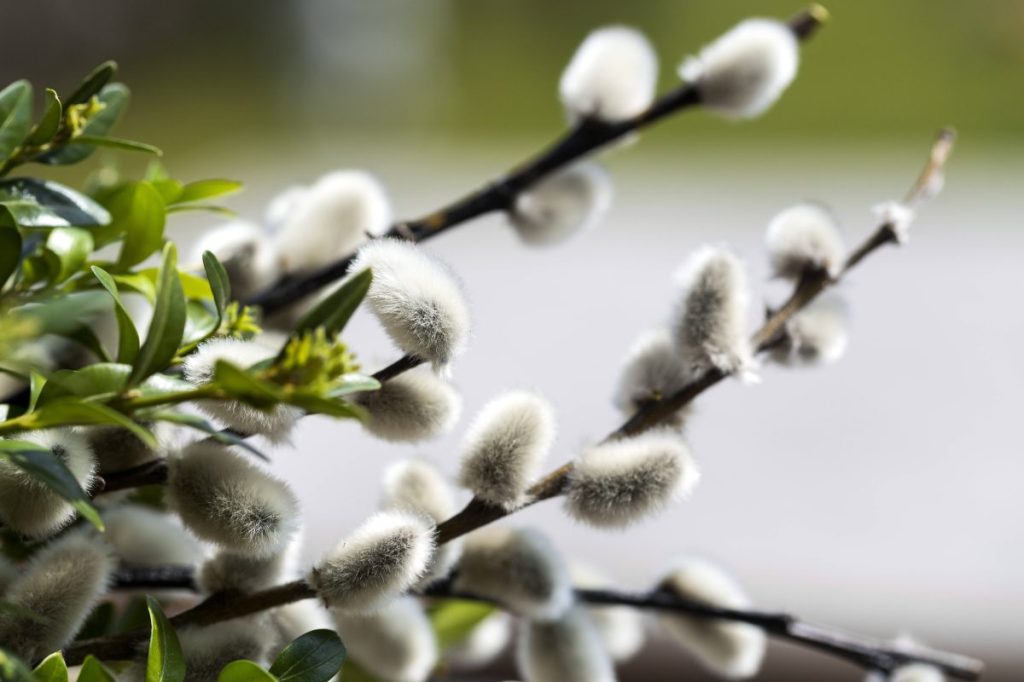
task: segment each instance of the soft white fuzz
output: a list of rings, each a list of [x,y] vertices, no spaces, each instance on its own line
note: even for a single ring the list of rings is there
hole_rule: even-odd
[[[617,122],[637,115],[647,109],[653,101],[657,82],[658,62],[655,52],[645,35],[633,28],[622,26],[610,26],[591,32],[578,48],[562,75],[559,87],[561,101],[572,119],[591,118],[610,123]]]
[[[445,663],[460,670],[475,670],[489,665],[507,648],[512,636],[512,618],[504,611],[495,611],[478,624],[465,638],[448,648],[444,653]]]
[[[909,230],[916,216],[914,209],[902,202],[896,201],[887,201],[876,206],[872,209],[876,215],[884,223],[890,226],[898,244],[906,244],[909,240]]]
[[[269,645],[272,634],[266,618],[249,616],[202,627],[186,627],[178,630],[177,634],[186,663],[187,677],[188,682],[216,682],[222,669],[229,663],[241,659],[249,660],[265,665],[269,654]]]
[[[406,372],[383,383],[378,391],[369,391],[353,396],[353,401],[366,409],[369,417],[363,424],[370,433],[384,440],[395,442],[420,442],[449,432],[461,416],[462,402],[460,395],[450,384],[427,369],[423,368]]]
[[[550,403],[538,395],[527,391],[509,391],[498,396],[484,406],[468,430],[464,441],[459,483],[473,492],[475,496],[492,504],[510,507],[518,504],[550,451],[555,435],[555,417]]]
[[[573,599],[572,587],[566,567],[556,549],[545,535],[534,529],[505,527],[487,527],[473,532],[465,539],[454,582],[455,589],[496,600],[521,616],[538,620],[558,618],[569,608]]]
[[[3,556],[0,556],[0,598],[3,598],[4,594],[20,573],[16,565],[10,560]]]
[[[142,566],[179,565],[194,565],[202,558],[202,549],[197,541],[190,535],[169,515],[141,505],[127,504],[103,512],[103,518],[106,528],[103,538],[111,544],[117,557],[125,563]]]
[[[224,267],[228,275],[233,299],[243,299],[274,284],[282,274],[280,257],[267,235],[259,226],[243,221],[233,221],[201,234],[193,250],[192,260],[197,264],[202,264],[202,254],[207,251],[212,252]]]
[[[845,250],[836,219],[830,211],[820,205],[805,203],[790,207],[777,214],[768,225],[766,236],[766,245],[775,275],[796,280],[809,271],[822,270],[834,277],[842,267]]]
[[[676,432],[654,431],[597,445],[585,451],[575,462],[567,483],[565,507],[568,513],[580,522],[599,527],[621,528],[661,510],[671,502],[689,494],[699,480],[699,472],[687,445]]]
[[[742,264],[734,255],[722,249],[706,246],[695,252],[677,272],[675,278],[680,291],[673,314],[671,327],[674,341],[685,366],[695,371],[703,371],[713,367],[727,373],[747,373],[752,365],[751,353],[746,326],[747,299],[746,278]]]
[[[664,612],[659,618],[670,634],[708,669],[726,678],[748,678],[758,673],[765,652],[766,636],[762,630],[749,624]],[[692,558],[679,563],[676,569],[664,579],[661,586],[682,598],[725,608],[744,609],[750,606],[749,599],[733,578],[716,566],[704,560]]]
[[[355,251],[368,235],[378,235],[384,232],[391,221],[391,208],[383,188],[371,174],[355,170],[331,172],[321,177],[302,196],[286,197],[292,201],[289,213],[273,236],[273,244],[281,256],[285,270],[289,272],[306,271],[320,267]]]
[[[625,415],[631,416],[648,402],[669,396],[686,386],[693,377],[681,359],[667,329],[654,329],[641,335],[629,350],[622,368],[613,402]],[[681,424],[689,407],[677,412],[674,418],[677,425]]]
[[[317,629],[333,629],[333,623],[327,611],[315,600],[308,599],[291,603],[268,612],[270,627],[273,632],[273,640],[269,650],[273,654],[277,654],[293,641],[302,635]]]
[[[0,521],[14,531],[35,539],[49,537],[68,524],[76,517],[76,512],[70,504],[44,484],[31,477],[20,468],[7,461],[0,461]],[[94,453],[83,435],[70,428],[56,428],[17,434],[12,438],[29,442],[50,449],[56,457],[62,461],[83,489],[89,491],[93,484],[96,467]]]
[[[7,610],[0,610],[0,641],[4,648],[27,661],[37,660],[69,643],[83,623],[98,599],[106,590],[114,562],[105,545],[91,534],[74,532],[65,535],[34,555],[4,595],[5,600],[28,609],[45,620],[40,622]]]
[[[219,551],[202,563],[197,576],[197,582],[200,589],[204,594],[212,594],[222,591],[234,591],[249,593],[268,588],[283,582],[294,574],[297,564],[299,543],[293,541],[286,549],[265,557],[255,557],[224,550]]]
[[[888,682],[945,682],[945,676],[939,668],[925,664],[917,663],[905,665],[897,668],[886,678]]]
[[[297,531],[299,523],[298,501],[288,486],[223,445],[199,441],[187,447],[177,456],[170,458],[166,494],[168,506],[178,514],[187,528],[199,537],[230,551],[255,557],[268,557],[284,550]]]
[[[517,667],[526,682],[615,682],[616,678],[613,663],[596,629],[582,608],[575,606],[557,620],[546,622],[521,621],[517,646]]]
[[[121,471],[156,459],[160,454],[151,448],[130,431],[118,426],[81,427],[80,432],[85,436],[94,453],[99,474]],[[164,428],[166,423],[150,423],[143,424],[153,432],[159,443],[169,435],[169,429]]]
[[[429,566],[435,548],[434,527],[425,517],[408,512],[386,511],[373,515],[329,553],[311,572],[310,582],[328,607],[341,611],[366,612],[379,608],[389,600],[409,589],[422,577]]]
[[[284,405],[278,405],[268,410],[262,410],[238,401],[212,400],[203,400],[196,403],[197,407],[231,428],[248,435],[261,435],[275,443],[287,440],[302,413],[298,409]],[[225,361],[243,369],[273,357],[276,353],[258,342],[227,338],[217,338],[202,343],[193,353],[186,357],[184,364],[184,376],[193,385],[203,385],[212,379],[217,361]]]
[[[446,267],[412,243],[394,239],[380,239],[369,243],[360,250],[349,271],[355,273],[368,268],[372,269],[373,280],[366,298],[371,309],[395,344],[403,351],[432,363],[437,370],[444,367],[465,349],[470,329],[469,309],[459,284]]]
[[[264,215],[264,223],[271,234],[277,233],[281,228],[296,212],[310,190],[309,186],[299,185],[294,185],[284,189],[274,196],[268,203]]]
[[[436,664],[438,656],[438,644],[429,620],[417,600],[407,595],[393,600],[377,612],[366,614],[355,614],[334,611],[336,629],[352,658],[368,671],[385,682],[425,682]]]
[[[437,525],[453,515],[455,511],[453,492],[448,483],[435,467],[423,460],[410,459],[396,462],[385,471],[383,478],[381,507],[386,510],[401,510],[427,517]],[[437,546],[429,566],[418,586],[425,586],[447,576],[456,562],[461,551],[461,542],[456,540]]]
[[[730,118],[751,118],[760,115],[774,103],[795,77],[799,60],[798,39],[785,23],[769,19],[747,19],[710,44],[704,47],[697,56],[686,59],[679,69],[680,77],[697,88],[703,105]]]
[[[817,298],[786,322],[786,341],[771,352],[773,360],[788,365],[816,365],[833,363],[841,358],[847,346],[848,338],[848,309],[841,297],[825,295]]]
[[[533,246],[542,246],[560,243],[572,236],[592,228],[603,218],[611,204],[612,186],[609,176],[600,165],[590,162],[580,162],[544,178],[517,196],[513,207],[509,213],[509,219],[522,241]]]
[[[641,613],[636,609],[624,606],[597,606],[585,605],[585,611],[600,635],[605,649],[615,662],[623,662],[633,658],[643,646],[646,638],[644,623]],[[592,566],[573,561],[570,566],[570,574],[574,587],[585,589],[604,589],[613,587],[612,581],[602,572]]]

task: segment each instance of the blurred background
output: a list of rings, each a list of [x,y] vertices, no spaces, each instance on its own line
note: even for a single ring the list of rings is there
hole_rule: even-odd
[[[760,120],[736,124],[695,111],[663,123],[632,146],[604,156],[616,184],[616,204],[600,228],[560,248],[538,251],[523,248],[499,218],[480,220],[429,243],[464,279],[476,313],[473,345],[454,370],[468,419],[490,396],[507,387],[535,387],[560,409],[559,463],[612,429],[620,419],[609,403],[620,359],[637,333],[664,320],[670,304],[670,274],[692,249],[706,242],[729,242],[751,266],[756,301],[778,301],[786,292],[765,279],[762,232],[774,212],[802,199],[820,200],[836,208],[851,244],[873,228],[872,204],[901,196],[914,178],[937,128],[952,123],[961,133],[944,194],[921,214],[908,247],[872,256],[843,288],[854,314],[850,350],[839,365],[806,372],[766,368],[759,386],[723,385],[701,398],[688,434],[705,476],[692,500],[624,535],[574,526],[553,502],[531,509],[515,522],[540,524],[572,555],[602,566],[626,586],[650,586],[675,554],[703,552],[734,570],[763,608],[786,608],[807,618],[886,637],[907,632],[931,644],[985,658],[993,681],[1024,679],[1024,569],[1020,397],[1024,236],[1019,188],[1024,177],[1024,1],[862,0],[829,3],[833,21],[804,50],[800,76],[778,105]],[[24,77],[65,91],[99,61],[115,58],[134,94],[132,108],[115,134],[158,144],[172,173],[183,180],[222,176],[244,181],[249,189],[228,203],[244,216],[258,220],[273,193],[334,168],[359,167],[376,172],[389,188],[399,217],[415,217],[455,198],[549,142],[565,125],[555,92],[560,71],[589,29],[608,23],[630,23],[648,32],[663,61],[662,84],[671,87],[679,59],[747,15],[791,16],[802,4],[775,0],[716,2],[581,0],[422,0],[128,3],[116,0],[12,3],[6,11],[1,81]],[[366,516],[376,504],[376,478],[388,461],[421,454],[454,474],[464,419],[454,435],[422,447],[388,447],[365,436],[355,424],[309,420],[291,447],[276,453],[274,468],[295,485],[308,512],[308,556],[315,556]],[[781,645],[770,652],[763,680],[857,680],[858,670]],[[681,652],[655,642],[621,673],[625,680],[704,679]],[[371,319],[356,320],[349,341],[371,371],[397,357]],[[189,241],[216,217],[175,217],[177,236]],[[122,154],[115,161],[130,171],[145,161]],[[54,169],[52,177],[71,180],[80,170]],[[507,679],[515,674],[506,666],[485,679]]]

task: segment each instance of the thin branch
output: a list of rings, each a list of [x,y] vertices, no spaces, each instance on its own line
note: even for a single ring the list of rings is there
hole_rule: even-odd
[[[509,210],[520,193],[545,176],[567,166],[588,154],[676,113],[693,108],[700,104],[699,92],[692,85],[682,84],[659,98],[644,112],[620,122],[608,123],[592,119],[584,119],[544,150],[508,173],[454,202],[421,218],[395,224],[382,236],[419,242],[432,238],[451,228],[488,213]],[[345,275],[353,258],[352,254],[305,274],[287,277],[244,301],[247,305],[258,306],[268,315],[288,307],[295,302],[340,279]],[[799,40],[809,39],[827,19],[827,12],[819,5],[813,5],[791,19],[788,24]]]
[[[713,618],[749,624],[762,629],[770,636],[841,658],[864,668],[889,672],[901,665],[917,662],[936,666],[951,676],[967,680],[978,679],[983,669],[982,662],[964,656],[912,646],[895,645],[881,640],[845,633],[836,629],[807,623],[790,614],[748,609],[730,609],[686,599],[664,590],[640,593],[603,589],[575,589],[577,601],[591,605],[625,606],[641,609],[680,613],[700,618]],[[141,567],[123,568],[117,574],[114,582],[115,588],[131,588],[194,589],[194,568],[190,566],[170,566],[157,568]],[[257,612],[255,607],[271,603],[280,606],[282,598],[298,600],[316,597],[315,593],[300,580],[278,587],[239,610],[237,600],[231,603],[233,616]],[[450,581],[444,581],[424,591],[422,596],[483,601],[501,606],[495,600],[452,590]],[[206,601],[214,605],[207,609],[203,618],[210,618],[224,608],[225,601],[216,596]],[[115,658],[110,652],[133,650],[119,643],[108,647],[106,657]],[[74,647],[66,652],[66,657],[73,656]],[[194,617],[189,623],[205,622]],[[137,636],[144,637],[146,633],[140,630]]]

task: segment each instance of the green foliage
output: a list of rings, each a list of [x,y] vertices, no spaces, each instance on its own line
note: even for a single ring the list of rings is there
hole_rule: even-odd
[[[7,682],[32,682],[33,678],[31,672],[25,664],[19,659],[0,647],[0,680]]]
[[[94,656],[90,655],[85,658],[76,682],[116,682],[116,676]]]
[[[306,633],[292,642],[278,655],[269,671],[283,682],[325,682],[337,674],[346,656],[346,650],[337,634],[331,630],[320,629]]]
[[[431,608],[428,614],[442,652],[466,638],[480,623],[495,612],[496,607],[482,602],[454,599],[449,599],[441,602]]]
[[[185,678],[185,661],[176,634],[156,599],[147,596],[147,602],[151,626],[151,632],[146,671],[146,682],[182,682]]]
[[[33,671],[33,677],[36,682],[68,682],[69,678],[68,668],[61,653],[56,652],[46,657]]]
[[[348,279],[345,283],[306,314],[298,323],[293,333],[297,335],[319,328],[323,328],[328,336],[333,337],[342,331],[356,309],[362,301],[369,289],[372,279],[372,272],[367,269]]]
[[[221,671],[218,677],[218,682],[261,682],[263,681],[274,682],[279,679],[262,668],[254,662],[246,660],[239,660],[230,663]]]
[[[185,327],[186,317],[185,305],[186,301],[180,280],[177,273],[177,254],[174,244],[165,245],[153,313],[146,340],[140,348],[129,381],[129,385],[135,385],[155,373],[166,369],[177,353]]]
[[[48,449],[33,443],[15,440],[0,440],[0,459],[20,468],[35,479],[43,483],[74,506],[82,516],[99,529],[104,527],[98,513],[91,503],[90,499],[61,460]]]

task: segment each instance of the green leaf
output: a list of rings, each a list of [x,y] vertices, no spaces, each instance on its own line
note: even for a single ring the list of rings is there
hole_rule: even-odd
[[[38,403],[42,404],[62,396],[86,397],[104,394],[116,394],[122,392],[126,386],[131,370],[131,365],[112,363],[96,363],[77,370],[59,370],[51,374]]]
[[[48,656],[37,666],[33,672],[33,676],[36,682],[68,682],[69,678],[68,669],[61,652],[54,652]]]
[[[231,293],[229,277],[224,267],[211,251],[205,251],[202,256],[204,267],[214,300],[219,322],[223,320],[226,309],[231,300]]]
[[[64,281],[81,270],[94,248],[94,241],[89,231],[78,227],[62,227],[53,229],[47,237],[47,247],[60,259],[60,271],[56,279],[57,283]]]
[[[340,679],[344,682],[385,682],[362,668],[353,658],[348,658],[345,662],[341,670]]]
[[[185,678],[186,666],[179,642],[173,628],[161,609],[157,600],[151,597],[147,597],[147,601],[151,625],[151,634],[147,661],[146,682],[182,682]]]
[[[243,186],[241,182],[223,179],[207,179],[186,184],[173,203],[177,204],[190,203],[227,195],[240,191]]]
[[[133,372],[129,384],[135,385],[155,373],[166,369],[175,355],[181,342],[186,320],[185,298],[177,271],[177,253],[173,244],[169,243],[164,248],[160,277],[157,287],[157,295],[149,330],[146,340],[140,349],[133,368]]]
[[[311,394],[301,393],[289,393],[285,399],[287,403],[298,407],[310,413],[327,415],[336,418],[352,418],[362,420],[366,418],[366,411],[361,407],[338,400],[334,400]]]
[[[169,178],[154,178],[146,177],[161,195],[167,205],[174,204],[183,189],[182,183],[176,180]]]
[[[105,601],[98,604],[92,611],[76,635],[76,639],[88,639],[103,636],[111,633],[117,614],[116,608],[112,602]]]
[[[112,359],[100,340],[92,327],[84,325],[76,329],[61,335],[68,339],[74,341],[94,354],[99,361],[107,363],[112,362]]]
[[[33,370],[30,373],[30,396],[28,409],[29,413],[35,410],[44,389],[47,383],[47,378]]]
[[[93,199],[65,185],[53,181],[22,177],[0,181],[0,201],[10,210],[18,225],[25,227],[43,228],[73,226],[96,226],[109,224],[111,220],[111,214]]]
[[[87,320],[107,308],[106,296],[99,292],[82,292],[43,300],[18,307],[9,313],[32,318],[40,334],[45,333],[62,334],[73,330],[81,326],[83,320]]]
[[[496,607],[485,603],[466,600],[450,599],[442,602],[430,611],[429,617],[436,635],[439,647],[443,651],[466,638],[481,622],[496,611]]]
[[[188,301],[186,307],[186,325],[183,340],[185,345],[197,343],[209,337],[219,326],[219,319],[202,304],[196,301]]]
[[[0,680],[7,682],[33,682],[33,678],[31,672],[25,664],[19,659],[4,649],[0,648]]]
[[[138,332],[131,318],[120,297],[117,285],[108,273],[99,267],[93,266],[92,272],[111,296],[114,302],[114,309],[118,326],[119,336],[117,360],[122,363],[133,364],[139,352],[140,342]]]
[[[82,516],[99,529],[103,530],[104,526],[97,511],[92,505],[90,499],[64,464],[50,449],[29,442],[14,440],[0,440],[0,460],[7,461],[21,469],[33,478],[41,482],[72,504]]]
[[[114,425],[127,429],[148,446],[155,449],[157,446],[155,438],[152,433],[123,414],[99,403],[77,398],[56,398],[29,415],[25,415],[18,421],[25,420],[23,424],[33,429],[38,429],[59,426],[88,425]]]
[[[117,682],[116,678],[113,673],[102,664],[98,659],[89,654],[84,661],[78,676],[77,682]]]
[[[258,379],[237,366],[221,360],[215,364],[213,379],[212,383],[222,390],[234,397],[257,407],[270,407],[282,400],[282,391],[275,385]]]
[[[323,327],[329,336],[334,336],[341,332],[365,296],[372,281],[372,272],[367,269],[351,277],[339,288],[310,311],[301,319],[293,332],[291,336],[297,336],[306,331],[311,331],[318,327]]]
[[[197,415],[179,412],[163,411],[146,411],[144,415],[146,419],[169,422],[189,427],[206,434],[215,441],[228,445],[235,445],[246,450],[265,461],[270,461],[268,456],[252,445],[244,438],[238,436],[228,431],[222,431],[208,421]]]
[[[117,68],[117,63],[111,60],[104,62],[98,66],[83,79],[82,83],[67,98],[67,105],[86,103],[91,97],[99,93],[115,75]]]
[[[131,273],[125,273],[113,275],[113,280],[118,284],[126,287],[142,295],[151,303],[155,302],[156,294],[156,280],[158,279],[159,269],[155,267],[152,278],[142,273],[146,271]]]
[[[333,630],[319,629],[305,633],[289,644],[277,657],[270,668],[270,672],[283,682],[326,682],[337,674],[346,657],[346,650],[337,634]]]
[[[121,150],[146,153],[158,156],[162,156],[162,150],[156,146],[141,142],[119,138],[88,135],[81,135],[74,138],[76,144],[89,144],[94,146],[120,149]]]
[[[182,270],[178,271],[180,281],[186,298],[192,300],[212,300],[213,296],[209,282],[201,277],[196,276]],[[139,271],[137,274],[149,279],[155,284],[159,278],[159,268],[148,268]]]
[[[275,682],[279,679],[266,671],[253,661],[243,660],[238,660],[228,664],[220,673],[216,682],[265,682],[263,681]]]
[[[163,242],[166,217],[164,202],[158,191],[148,182],[142,181],[128,186],[119,192],[114,198],[111,204],[111,212],[119,227],[123,225],[124,240],[117,263],[118,269],[126,269],[143,261],[160,248]]]
[[[82,131],[82,135],[93,137],[104,136],[110,131],[127,105],[129,98],[129,89],[121,83],[110,83],[102,87],[97,96],[104,108],[89,119]],[[88,157],[96,149],[92,144],[72,142],[36,158],[39,162],[54,165],[64,165],[76,163]],[[69,98],[65,104],[66,108],[78,102]],[[86,97],[83,103],[90,98]]]
[[[22,245],[22,240],[13,217],[6,208],[0,207],[0,290],[17,269],[21,261]]]
[[[27,80],[18,80],[0,91],[0,160],[7,160],[25,140],[31,130],[32,104],[32,86]]]
[[[36,146],[45,144],[51,141],[59,130],[63,114],[63,108],[57,92],[53,89],[47,88],[45,92],[46,108],[42,118],[36,125],[28,139],[28,143]]]
[[[197,211],[213,213],[229,218],[235,218],[239,215],[234,211],[223,206],[203,204],[185,204],[175,203],[167,208],[168,214],[190,211]]]
[[[346,396],[351,394],[379,390],[381,385],[380,382],[372,377],[359,374],[345,374],[335,381],[328,392],[328,397],[335,398]]]

